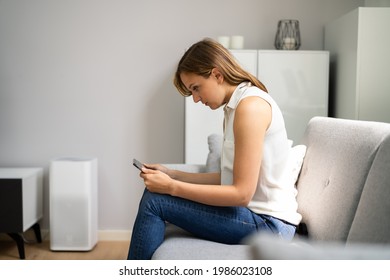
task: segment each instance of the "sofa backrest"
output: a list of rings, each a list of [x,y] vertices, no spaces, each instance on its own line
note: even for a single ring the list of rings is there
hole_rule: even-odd
[[[315,240],[354,242],[373,242],[386,243],[390,242],[390,220],[388,216],[390,212],[390,176],[388,172],[390,168],[390,124],[384,123],[319,117],[315,117],[309,123],[302,141],[308,148],[297,184],[298,193],[297,198],[299,206],[298,210],[303,216],[302,222],[306,224],[309,237]]]
[[[390,135],[388,133],[378,149],[378,150],[366,180],[356,213],[349,233],[347,242],[365,242],[386,243],[390,243],[390,157]]]

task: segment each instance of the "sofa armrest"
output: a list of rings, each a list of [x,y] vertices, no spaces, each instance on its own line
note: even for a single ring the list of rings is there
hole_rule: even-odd
[[[202,173],[206,172],[206,165],[200,164],[162,164],[168,168],[181,171],[195,173]]]
[[[301,238],[297,238],[290,242],[281,239],[277,236],[263,233],[258,233],[248,238],[245,243],[250,244],[253,257],[254,259],[275,260],[377,260],[381,259],[388,260],[390,259],[390,244],[372,244],[364,243],[348,244],[337,242],[315,241]]]

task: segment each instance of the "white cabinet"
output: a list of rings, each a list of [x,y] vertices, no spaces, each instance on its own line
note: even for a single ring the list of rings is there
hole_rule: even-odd
[[[390,23],[390,8],[358,8],[330,23],[325,28],[325,49],[330,50],[331,78],[331,114],[336,117],[343,118],[363,120],[390,122],[390,77],[389,73],[390,57],[389,51],[390,41],[389,31]]]
[[[40,227],[38,222],[43,216],[43,168],[0,168],[0,233],[5,232],[16,241],[19,253],[21,259],[25,259],[24,240],[22,233],[32,227],[35,233],[38,242],[42,242]]]
[[[300,142],[307,124],[310,119],[315,116],[328,116],[328,108],[329,51],[291,51],[269,50],[230,50],[245,69],[259,78],[261,82],[265,84],[270,94],[279,105],[284,115],[288,137],[296,144]],[[190,96],[185,102],[185,162],[202,164],[206,162],[208,152],[207,137],[213,133],[223,134],[223,108],[213,111],[199,103],[195,104]]]
[[[258,61],[258,55],[259,51],[255,50],[230,50],[230,51],[245,70],[256,76],[258,75],[258,66],[259,68]]]
[[[325,51],[268,51],[264,50],[258,52],[258,72],[257,76],[265,85],[269,93],[278,104],[283,114],[285,122],[288,138],[293,140],[296,145],[300,142],[306,128],[308,121],[315,116],[328,116],[328,92],[329,70],[329,53]]]
[[[10,232],[21,233],[27,230],[40,220],[43,216],[43,168],[0,168],[0,222],[0,232]]]

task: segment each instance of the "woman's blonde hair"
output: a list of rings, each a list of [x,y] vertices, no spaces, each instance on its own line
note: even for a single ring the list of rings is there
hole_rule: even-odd
[[[211,75],[212,69],[217,68],[221,73],[228,84],[233,85],[238,85],[243,82],[247,81],[263,90],[263,91],[267,92],[266,87],[254,76],[242,68],[229,51],[220,44],[212,39],[207,38],[194,44],[187,50],[179,62],[174,78],[174,85],[183,96],[190,96],[191,92],[186,87],[183,83],[180,77],[180,73],[193,73],[207,78]]]

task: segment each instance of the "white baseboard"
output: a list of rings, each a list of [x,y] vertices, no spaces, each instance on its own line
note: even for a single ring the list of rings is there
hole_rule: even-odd
[[[131,230],[99,230],[98,233],[98,240],[101,241],[130,241],[131,234]],[[41,229],[41,232],[42,240],[50,240],[50,236],[49,231],[48,229]],[[11,240],[13,240],[6,234],[1,234],[0,237],[0,241]],[[34,237],[34,236],[30,234],[30,236]]]
[[[131,234],[131,230],[99,230],[98,233],[98,240],[101,241],[130,241]]]

